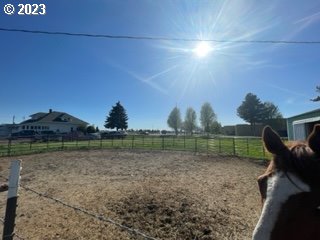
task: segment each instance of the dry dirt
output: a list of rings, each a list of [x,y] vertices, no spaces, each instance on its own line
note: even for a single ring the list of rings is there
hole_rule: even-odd
[[[21,184],[69,204],[109,218],[125,226],[136,229],[149,236],[159,239],[206,239],[224,239],[241,240],[250,239],[260,212],[260,200],[256,181],[256,177],[263,172],[265,167],[252,160],[238,158],[196,155],[184,152],[102,150],[57,152],[18,157],[23,161],[22,177]],[[143,237],[129,232],[113,224],[107,223],[74,210],[48,199],[21,188],[17,211],[16,226],[17,233],[25,239],[130,239],[143,239]],[[0,205],[1,215],[4,216],[6,193],[0,193]],[[7,169],[9,165],[10,158],[0,158],[0,165]],[[7,177],[8,170],[4,170],[1,174]]]

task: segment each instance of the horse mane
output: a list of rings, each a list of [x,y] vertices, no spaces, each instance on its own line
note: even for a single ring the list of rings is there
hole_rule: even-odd
[[[281,156],[275,155],[271,161],[264,175],[268,175],[273,173],[279,170],[285,172],[285,173],[290,172],[298,176],[303,181],[306,183],[314,190],[320,191],[320,156],[312,151],[312,149],[304,142],[290,142],[288,145],[288,150],[290,151],[285,151]]]

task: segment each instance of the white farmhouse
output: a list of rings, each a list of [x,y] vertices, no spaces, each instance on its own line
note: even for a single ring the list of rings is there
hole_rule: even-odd
[[[53,131],[57,133],[67,133],[71,132],[76,131],[78,127],[83,126],[87,126],[88,123],[73,116],[69,114],[62,112],[53,111],[50,109],[48,113],[40,112],[30,115],[31,118],[16,125],[14,132],[17,132],[25,130],[33,130],[40,133],[42,131]]]

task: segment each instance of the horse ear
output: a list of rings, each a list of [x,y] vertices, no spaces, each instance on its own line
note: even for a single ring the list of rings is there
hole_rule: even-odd
[[[280,137],[271,127],[267,126],[263,129],[263,131],[262,138],[265,146],[268,151],[273,154],[277,155],[281,155],[288,149],[284,143],[282,141]]]
[[[308,144],[309,146],[315,153],[320,154],[320,124],[316,124],[313,129],[312,133],[309,135],[308,140]]]

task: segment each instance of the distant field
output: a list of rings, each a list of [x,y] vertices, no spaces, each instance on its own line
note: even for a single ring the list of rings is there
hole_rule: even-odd
[[[121,139],[82,140],[64,141],[34,142],[30,140],[7,142],[9,141],[4,141],[0,142],[0,156],[11,156],[62,150],[93,149],[119,148],[128,149],[162,150],[168,150],[196,152],[202,153],[228,155],[264,159],[269,158],[269,155],[265,152],[260,138],[237,138],[223,137],[211,138],[197,137],[153,136],[136,136],[130,135]]]

